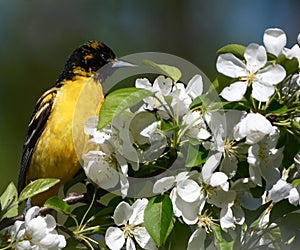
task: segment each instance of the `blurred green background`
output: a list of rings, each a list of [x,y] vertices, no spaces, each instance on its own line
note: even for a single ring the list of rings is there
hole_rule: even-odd
[[[0,70],[1,74],[0,103],[0,194],[11,180],[16,183],[21,149],[28,122],[35,103],[40,95],[54,83],[60,72],[68,55],[81,44],[89,40],[99,40],[104,42],[112,48],[119,57],[138,52],[163,52],[173,54],[186,59],[199,67],[213,80],[216,73],[215,68],[216,50],[227,43],[238,43],[246,45],[252,42],[262,43],[262,36],[265,29],[271,27],[279,27],[285,30],[289,39],[289,46],[293,45],[300,30],[300,0],[294,0],[285,1],[279,0],[211,0],[207,1],[193,0],[143,0],[123,0],[92,0],[88,1],[80,0],[29,0],[25,1],[7,0],[0,0]]]

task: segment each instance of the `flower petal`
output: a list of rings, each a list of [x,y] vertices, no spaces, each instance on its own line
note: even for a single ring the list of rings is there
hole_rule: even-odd
[[[249,144],[255,144],[261,140],[267,135],[271,133],[273,130],[272,124],[262,115],[258,113],[250,113],[244,118],[235,126],[234,131],[234,137],[236,140],[240,140],[246,137],[246,143]]]
[[[263,67],[264,67],[267,61],[267,56],[266,51],[264,47],[254,43],[252,43],[248,45],[245,51],[244,57],[245,57],[247,64],[246,65],[247,70],[251,73],[255,73],[256,72]]]
[[[164,96],[168,95],[171,92],[173,84],[172,80],[169,78],[163,77],[165,76],[159,75],[155,80],[153,84],[153,89],[157,92],[158,92]]]
[[[200,196],[201,187],[194,181],[189,179],[186,180],[181,182],[180,181],[177,185],[177,190],[178,194],[184,201],[189,202],[193,202],[197,200]]]
[[[13,240],[15,239],[17,240],[22,237],[23,237],[23,234],[24,236],[26,230],[25,229],[25,222],[23,221],[19,221],[17,220],[11,228],[10,226],[10,234],[13,238]]]
[[[144,250],[146,245],[147,245],[151,238],[150,237],[150,236],[146,230],[145,227],[136,227],[133,232],[134,237],[137,243],[138,243]]]
[[[252,88],[253,86],[252,93],[252,97],[257,100],[261,102],[267,102],[272,95],[274,94],[275,90],[273,86],[262,84],[258,82],[253,82]]]
[[[23,250],[34,249],[29,240],[25,240],[18,242],[16,245],[16,250]]]
[[[135,85],[136,88],[146,89],[152,91],[152,85],[147,78],[140,78],[136,80]]]
[[[179,210],[181,215],[182,217],[184,222],[189,225],[193,225],[193,224],[197,223],[198,219],[198,213],[200,209],[200,199],[195,201],[196,202],[188,202],[184,201],[181,197],[177,195],[174,203],[173,204],[173,209],[175,208]]]
[[[128,237],[126,241],[126,250],[136,250],[136,247],[134,242],[132,238]]]
[[[99,159],[96,161],[92,161],[88,162],[87,167],[84,167],[85,172],[88,177],[89,177],[91,181],[98,185],[100,187],[104,189],[108,189],[113,187],[117,185],[119,180],[119,175],[118,173],[113,167],[109,166],[109,162],[110,158],[105,155],[101,156],[101,158],[99,154]]]
[[[115,224],[119,226],[121,225],[125,225],[132,215],[133,213],[133,209],[127,202],[121,201],[123,202],[119,203],[114,212],[113,219],[114,217]]]
[[[130,217],[129,222],[130,225],[139,225],[143,223],[144,219],[144,211],[148,203],[148,200],[145,198],[141,199],[138,199],[134,202],[132,206],[133,210],[132,216]]]
[[[280,201],[288,197],[290,191],[293,187],[292,188],[292,184],[288,183],[283,179],[279,179],[275,185],[272,188],[269,192],[268,197],[275,203]]]
[[[209,183],[209,180],[215,170],[219,164],[222,156],[222,153],[220,152],[217,153],[209,157],[205,163],[202,169],[202,174],[203,180],[205,183]]]
[[[226,174],[222,172],[217,172],[213,173],[210,179],[210,180],[209,184],[214,187],[221,186],[225,184],[227,182],[228,178]]]
[[[216,65],[218,72],[219,72],[225,75],[233,78],[237,78],[242,76],[246,76],[246,65],[239,59],[232,54],[230,53],[225,53],[227,54],[223,54],[218,57]]]
[[[156,181],[153,186],[153,192],[157,194],[162,193],[163,193],[168,190],[172,188],[175,183],[175,178],[174,176],[170,176],[168,177],[164,177]]]
[[[50,231],[54,230],[56,227],[56,223],[55,219],[52,215],[48,214],[44,217],[44,219],[47,225],[47,229]]]
[[[56,231],[52,231],[54,232],[48,233],[39,243],[39,247],[40,245],[41,249],[61,249],[61,248],[66,246],[66,244],[65,237],[62,235],[58,235]]]
[[[30,221],[38,215],[39,211],[40,210],[38,206],[34,206],[32,207],[26,212],[25,219],[25,224],[29,224]]]
[[[39,216],[37,217],[32,219],[26,226],[26,233],[30,235],[32,239],[33,242],[38,242],[46,236],[48,232],[47,229],[47,225],[43,217]]]
[[[202,76],[197,74],[196,75],[192,77],[192,78],[188,83],[186,89],[187,94],[193,99],[194,99],[202,94],[203,90],[203,85]]]
[[[126,197],[128,193],[129,187],[129,182],[127,176],[122,173],[119,173],[120,182],[121,188],[121,192],[122,198]]]
[[[238,101],[242,100],[243,97],[246,92],[247,88],[247,83],[244,81],[239,81],[232,83],[230,86],[226,87],[221,91],[220,96],[221,96],[226,100],[231,102]]]
[[[105,237],[105,241],[108,247],[113,250],[120,250],[123,246],[125,243],[125,238],[122,230],[116,227],[109,227],[106,232]]]
[[[229,207],[224,207],[221,209],[220,216],[220,223],[221,227],[225,232],[228,229],[233,227],[234,225],[234,219],[232,209]]]
[[[295,188],[292,188],[289,193],[289,197],[288,198],[290,203],[296,206],[300,204],[300,195],[299,191]]]
[[[216,206],[220,208],[231,206],[234,204],[235,196],[236,198],[236,193],[234,190],[226,191],[223,190],[218,188],[216,192],[212,195],[208,197],[207,202]]]
[[[285,78],[286,74],[286,72],[284,68],[280,65],[270,65],[260,71],[256,74],[256,77],[258,80],[260,82],[267,85],[275,85],[279,83]]]
[[[276,56],[279,56],[281,53],[287,42],[287,38],[285,33],[283,30],[276,28],[272,28],[268,29],[264,32],[263,41],[267,51],[268,52]]]

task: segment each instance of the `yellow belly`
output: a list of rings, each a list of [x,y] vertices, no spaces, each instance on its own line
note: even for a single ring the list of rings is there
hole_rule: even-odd
[[[67,82],[58,92],[50,115],[47,122],[44,130],[36,145],[27,174],[27,180],[30,181],[40,178],[58,178],[61,180],[60,185],[71,179],[81,168],[80,159],[86,148],[87,141],[87,137],[84,133],[84,123],[87,118],[93,115],[97,115],[100,107],[104,99],[102,91],[101,85],[90,78],[83,77],[72,82]],[[32,198],[32,204],[42,205],[47,198],[58,193],[59,184],[48,191]]]

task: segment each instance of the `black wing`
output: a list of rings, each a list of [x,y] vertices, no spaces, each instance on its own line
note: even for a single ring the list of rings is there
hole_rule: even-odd
[[[44,93],[38,101],[32,115],[31,120],[29,124],[26,136],[24,141],[19,170],[18,187],[19,194],[26,185],[26,172],[30,164],[32,156],[34,152],[35,147],[45,127],[47,121],[51,112],[52,108],[57,92],[58,88],[53,88],[48,91]]]

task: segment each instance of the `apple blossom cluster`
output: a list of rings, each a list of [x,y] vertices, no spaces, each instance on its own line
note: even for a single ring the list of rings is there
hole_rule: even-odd
[[[286,34],[280,29],[275,28],[266,30],[263,37],[264,46],[254,43],[249,44],[246,48],[242,59],[239,58],[232,53],[224,53],[219,56],[216,64],[218,72],[230,77],[236,79],[229,87],[224,88],[220,94],[226,101],[241,101],[249,87],[252,86],[252,91],[251,95],[255,100],[266,103],[275,92],[275,86],[282,82],[286,76],[286,69],[275,60],[271,61],[268,61],[267,53],[271,54],[276,58],[282,55],[289,59],[295,58],[300,62],[300,49],[299,44],[295,44],[291,49],[285,48],[287,41]],[[299,73],[295,73],[292,78],[299,86],[300,82]]]
[[[114,221],[118,227],[109,227],[106,232],[105,239],[107,246],[111,249],[115,250],[119,250],[123,247],[126,241],[126,249],[136,249],[133,237],[135,240],[142,249],[157,249],[153,241],[143,225],[144,219],[144,211],[149,201],[145,198],[142,199],[137,199],[131,206],[126,202],[122,201],[116,208],[113,215]]]
[[[132,176],[146,177],[157,172],[151,170],[156,167],[166,171],[152,182],[153,196],[166,195],[170,197],[174,217],[193,228],[187,244],[187,249],[204,249],[204,244],[213,245],[208,235],[215,232],[218,227],[229,235],[238,228],[244,228],[249,237],[241,235],[240,244],[244,246],[252,246],[250,224],[245,228],[248,211],[257,211],[285,200],[292,206],[299,206],[300,189],[299,180],[299,116],[299,75],[300,51],[299,44],[294,45],[291,49],[285,48],[287,41],[285,33],[279,29],[267,29],[263,37],[264,46],[252,43],[246,47],[233,48],[228,47],[220,51],[216,66],[220,76],[216,81],[224,88],[218,90],[220,95],[226,102],[222,102],[221,109],[210,108],[204,100],[211,92],[203,93],[203,84],[201,75],[196,75],[185,85],[161,74],[152,82],[146,78],[138,78],[135,82],[135,88],[149,90],[153,94],[141,99],[140,105],[125,110],[117,116],[103,130],[97,130],[98,118],[93,116],[85,123],[85,131],[90,137],[90,142],[98,146],[97,150],[89,152],[83,156],[85,172],[89,179],[99,187],[112,189],[118,187],[123,198],[127,196],[131,185],[128,178]],[[116,227],[109,227],[106,232],[106,244],[112,249],[121,249],[126,241],[126,249],[132,249],[135,241],[145,250],[153,247],[145,248],[150,239],[147,230],[142,225],[142,220],[136,220],[135,209],[142,213],[137,204],[145,204],[149,201],[144,198],[135,202],[132,206],[123,201],[116,208],[113,216]],[[295,147],[292,151],[291,156],[287,157],[288,147],[281,141],[289,137],[289,132],[294,139]],[[181,158],[180,167],[175,170],[169,169],[173,162],[168,153],[176,150],[176,157]],[[267,215],[257,214],[261,221],[258,226],[262,230],[270,226]],[[254,241],[257,246],[272,245],[268,240],[257,234],[262,239]]]
[[[90,142],[99,146],[99,150],[90,151],[83,156],[83,167],[86,174],[92,182],[104,189],[111,189],[119,184],[121,193],[124,198],[127,195],[129,187],[128,176],[129,167],[136,172],[141,168],[139,167],[157,159],[164,153],[170,142],[177,144],[186,137],[194,138],[196,140],[201,140],[209,138],[210,136],[203,118],[199,111],[190,111],[189,106],[196,97],[201,95],[203,86],[201,75],[195,75],[185,88],[184,83],[173,83],[171,79],[163,76],[157,77],[152,85],[146,78],[136,80],[136,88],[142,88],[153,92],[153,96],[145,98],[142,104],[137,111],[133,112],[129,109],[125,110],[122,114],[114,118],[110,124],[101,130],[97,130],[98,117],[91,117],[85,124],[85,133],[91,137]],[[158,120],[154,113],[154,109],[161,120],[169,120],[181,127],[176,134],[171,135],[162,131],[162,121]],[[172,141],[176,137],[176,142]]]
[[[57,233],[56,229],[56,221],[52,215],[48,214],[44,217],[39,215],[39,207],[35,206],[30,208],[27,212],[25,216],[25,221],[16,221],[10,229],[10,233],[12,237],[11,241],[14,246],[14,249],[21,250],[25,250],[34,249],[38,250],[51,249],[63,249],[66,245],[66,241],[64,236]]]

